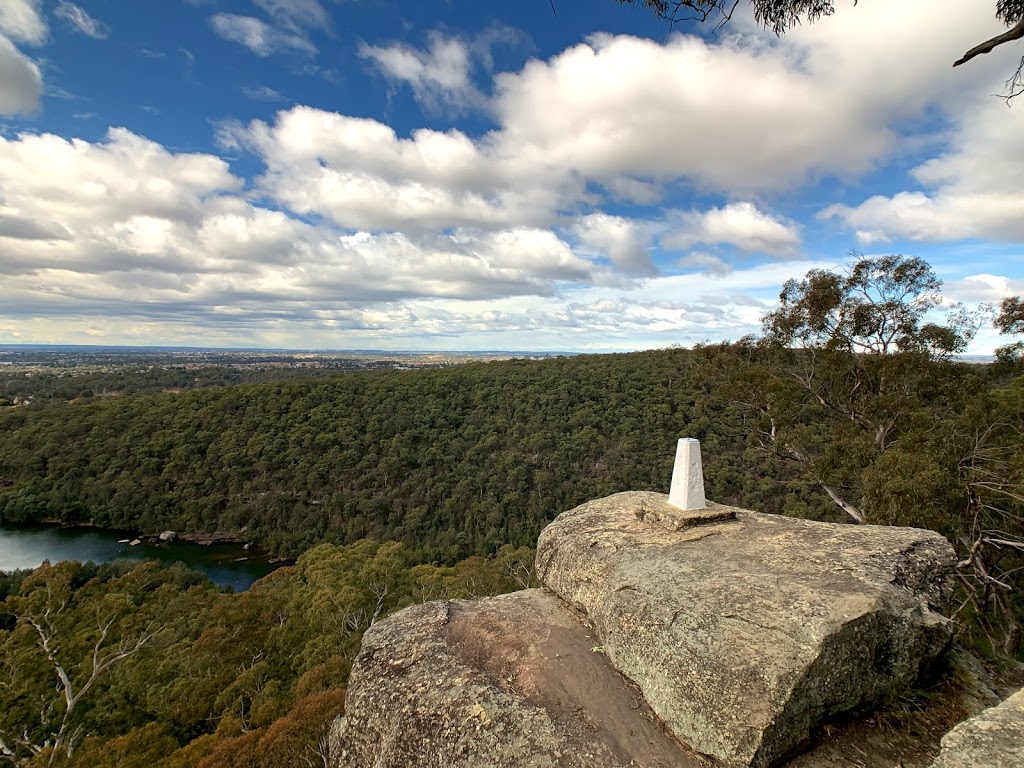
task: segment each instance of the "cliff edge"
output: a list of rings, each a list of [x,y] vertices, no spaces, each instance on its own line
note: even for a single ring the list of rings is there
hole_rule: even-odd
[[[663,494],[633,492],[593,501],[562,514],[540,535],[536,567],[545,588],[475,601],[434,602],[412,607],[374,625],[365,636],[349,682],[346,712],[332,730],[330,750],[333,766],[359,768],[545,766],[775,766],[799,752],[815,729],[840,714],[867,709],[930,674],[951,641],[951,624],[940,615],[955,560],[951,545],[934,532],[905,528],[832,525],[766,515],[712,504],[692,514],[670,506]]]

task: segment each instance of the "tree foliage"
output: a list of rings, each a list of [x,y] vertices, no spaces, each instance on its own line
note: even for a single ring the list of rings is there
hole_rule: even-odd
[[[49,563],[28,574],[0,578],[7,593],[0,606],[4,622],[0,642],[0,764],[38,768],[47,764],[74,768],[154,768],[247,766],[251,768],[324,765],[324,738],[329,725],[343,710],[345,684],[363,632],[377,619],[428,596],[456,598],[496,594],[531,585],[532,574],[518,569],[532,558],[532,551],[504,548],[494,559],[475,558],[446,568],[417,563],[400,544],[363,541],[348,547],[322,545],[301,556],[294,567],[281,569],[239,595],[220,593],[205,579],[178,566],[166,569],[154,565]]]
[[[1020,642],[1014,587],[1024,543],[1024,454],[1020,438],[1024,425],[1019,378],[1004,389],[978,371],[952,361],[950,355],[965,349],[983,315],[958,308],[945,326],[926,320],[939,303],[941,284],[927,263],[914,257],[885,256],[858,259],[845,271],[812,270],[803,281],[789,281],[781,292],[779,309],[766,315],[760,347],[743,359],[748,372],[730,381],[757,415],[760,447],[794,464],[854,521],[927,527],[942,532],[960,548],[964,603],[992,643],[1012,653]],[[1020,327],[1020,299],[1008,298],[995,322],[998,328],[1011,331]]]
[[[1024,299],[1017,297],[1007,297],[1001,302],[1000,309],[994,321],[995,326],[1003,335],[1024,335]],[[1011,369],[1015,366],[1019,365],[1024,357],[1024,342],[1016,341],[996,349],[996,357],[1002,368]]]
[[[750,0],[756,21],[780,35],[803,19],[812,22],[834,13],[833,0]],[[736,0],[616,0],[621,4],[640,4],[668,22],[675,23],[694,20],[704,22],[715,17],[722,24],[729,20],[738,4]]]
[[[929,312],[939,306],[941,283],[927,263],[915,257],[894,255],[857,259],[846,271],[813,270],[801,281],[789,280],[780,294],[780,308],[766,315],[760,346],[771,350],[754,361],[756,375],[775,383],[769,391],[747,395],[766,425],[760,431],[763,446],[795,463],[824,490],[832,501],[856,522],[867,522],[872,515],[863,508],[863,474],[914,426],[923,410],[938,411],[944,403],[956,411],[969,372],[946,361],[950,354],[963,350],[977,328],[970,313],[960,312],[948,326],[926,321]]]
[[[543,525],[564,509],[616,490],[667,488],[672,462],[664,447],[684,434],[706,431],[693,421],[689,384],[692,356],[683,349],[638,354],[472,364],[447,369],[407,371],[120,397],[73,403],[48,403],[0,410],[0,519],[10,522],[51,520],[149,532],[241,530],[255,541],[282,554],[296,554],[320,542],[353,543],[363,538],[401,541],[427,558],[451,563],[471,555],[490,556],[504,544],[532,546]],[[739,497],[724,487],[718,497],[759,505],[770,500]],[[735,457],[717,456],[716,466],[727,466]]]
[[[846,272],[813,270],[801,281],[789,280],[780,294],[780,307],[764,319],[765,336],[781,345],[842,351],[852,354],[930,351],[934,354],[948,354],[964,351],[975,329],[968,324],[943,326],[924,322],[928,313],[939,305],[941,283],[928,263],[916,257],[890,255],[872,258],[858,258]]]

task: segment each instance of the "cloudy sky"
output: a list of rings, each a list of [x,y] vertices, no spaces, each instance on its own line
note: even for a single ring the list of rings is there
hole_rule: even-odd
[[[489,3],[478,0],[80,0],[0,0],[0,343],[86,343],[358,349],[617,350],[732,339],[755,330],[786,279],[847,263],[850,252],[915,254],[928,259],[945,282],[946,302],[993,302],[1024,289],[1024,96],[1010,108],[997,96],[1024,51],[1012,44],[954,70],[950,64],[970,47],[1002,30],[991,0],[837,1],[836,15],[777,39],[757,28],[744,9],[724,30],[665,24],[608,0],[553,0]],[[971,351],[988,353],[999,340],[982,332]]]

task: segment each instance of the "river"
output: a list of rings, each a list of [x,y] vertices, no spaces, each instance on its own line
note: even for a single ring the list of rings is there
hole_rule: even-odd
[[[267,558],[243,549],[240,545],[224,544],[202,545],[181,541],[157,544],[144,543],[134,546],[118,541],[132,535],[92,528],[38,527],[0,527],[0,570],[36,568],[45,560],[56,562],[62,560],[105,562],[117,559],[153,560],[168,564],[179,561],[203,573],[216,584],[231,587],[237,592],[248,590],[253,582],[276,569],[280,564],[271,563]]]

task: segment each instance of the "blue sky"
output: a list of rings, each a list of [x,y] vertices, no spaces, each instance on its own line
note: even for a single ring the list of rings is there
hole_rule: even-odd
[[[787,278],[847,263],[850,252],[915,254],[927,258],[945,282],[944,302],[991,303],[1024,290],[1024,101],[1010,108],[996,96],[1023,52],[1011,44],[955,70],[949,65],[967,49],[1000,31],[993,9],[971,0],[839,3],[835,16],[777,38],[759,29],[743,8],[724,30],[665,24],[608,0],[563,0],[497,4],[454,0],[168,0],[126,3],[121,0],[0,0],[0,343],[90,343],[319,348],[585,350],[637,349],[736,338],[755,330]],[[986,329],[970,351],[987,354],[1000,340]]]

